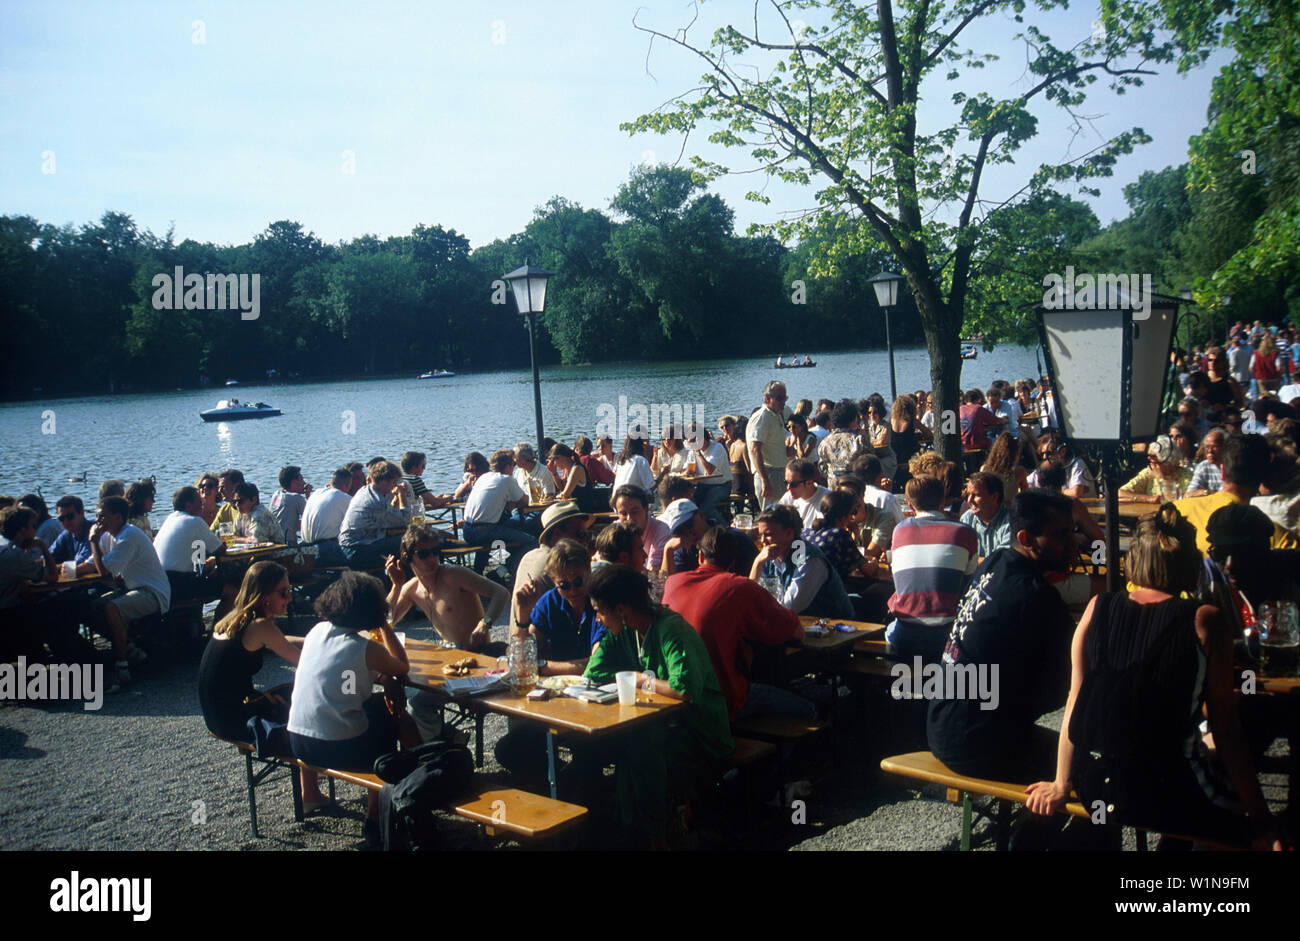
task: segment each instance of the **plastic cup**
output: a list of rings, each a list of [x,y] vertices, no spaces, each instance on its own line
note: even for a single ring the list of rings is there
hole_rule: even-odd
[[[74,561],[66,561],[61,564],[61,578],[64,580],[74,580],[77,576],[77,563]]]
[[[632,671],[618,671],[615,676],[617,688],[618,701],[620,705],[634,705],[636,696],[636,673]]]

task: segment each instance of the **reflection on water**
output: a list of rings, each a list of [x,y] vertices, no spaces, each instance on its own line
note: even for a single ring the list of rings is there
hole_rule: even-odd
[[[345,462],[383,455],[396,461],[406,449],[428,454],[427,484],[436,491],[450,491],[458,483],[465,455],[471,450],[488,452],[535,436],[530,371],[469,374],[435,382],[405,379],[241,388],[241,398],[266,401],[282,410],[284,416],[227,423],[204,423],[197,414],[222,397],[218,389],[0,404],[0,492],[16,495],[41,487],[49,502],[69,492],[92,504],[103,479],[157,476],[156,524],[170,511],[171,493],[203,473],[238,466],[269,500],[282,465],[300,464],[307,480],[318,488],[327,485],[332,471]],[[593,434],[598,421],[626,397],[629,403],[702,406],[710,429],[722,413],[746,414],[760,403],[763,384],[778,375],[788,384],[791,406],[800,398],[861,398],[877,390],[889,396],[888,357],[882,351],[815,354],[816,369],[776,371],[769,359],[623,364],[546,368],[541,373],[545,433],[569,444],[578,433]],[[1036,376],[1034,348],[1002,347],[963,364],[962,385],[985,387],[993,379]],[[930,387],[928,355],[923,348],[896,351],[899,391]],[[42,411],[56,412],[55,434],[42,434]],[[66,482],[86,470],[86,483]]]

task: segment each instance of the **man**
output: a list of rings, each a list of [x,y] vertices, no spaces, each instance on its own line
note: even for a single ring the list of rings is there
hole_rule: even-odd
[[[229,522],[233,526],[238,521],[239,512],[236,505],[236,487],[244,483],[245,479],[241,471],[234,469],[227,469],[219,475],[219,484],[218,489],[219,495],[224,502],[218,511],[211,525],[214,532],[219,532],[221,524]]]
[[[1222,468],[1223,487],[1219,492],[1199,497],[1190,496],[1175,502],[1175,506],[1197,529],[1197,546],[1203,554],[1209,552],[1208,520],[1217,509],[1233,504],[1247,504],[1258,494],[1260,486],[1268,473],[1272,454],[1269,444],[1263,437],[1253,435],[1231,437],[1223,447]],[[1300,539],[1270,520],[1273,526],[1272,547],[1276,549],[1300,549]]]
[[[1194,395],[1188,395],[1179,402],[1178,409],[1179,420],[1190,423],[1195,429],[1198,437],[1203,437],[1210,428],[1210,423],[1204,414],[1204,409],[1200,398]],[[1198,373],[1200,385],[1202,389],[1208,388],[1203,374]]]
[[[63,530],[50,546],[50,554],[56,563],[75,561],[77,565],[77,575],[92,574],[96,569],[93,561],[89,537],[91,526],[84,513],[84,505],[81,499],[73,495],[61,497],[56,506],[57,518]]]
[[[668,528],[671,537],[664,544],[659,573],[665,578],[679,571],[691,570],[698,566],[698,556],[696,551],[700,538],[710,529],[706,518],[693,501],[683,498],[672,501],[659,518]]]
[[[777,578],[781,591],[780,603],[796,613],[817,617],[852,618],[854,610],[839,574],[828,562],[820,549],[808,541],[800,539],[797,549],[794,544],[802,531],[801,521],[793,508],[778,506],[766,508],[756,519],[760,548],[751,568],[750,577],[756,581],[764,577]]]
[[[110,688],[131,683],[130,661],[143,662],[145,655],[128,643],[127,624],[152,614],[166,614],[170,607],[171,587],[152,543],[142,531],[126,522],[131,507],[123,497],[109,497],[99,502],[97,518],[90,532],[93,560],[100,575],[120,577],[125,585],[125,592],[115,592],[102,599],[115,665],[115,683],[110,682]],[[104,555],[98,539],[105,531],[114,537],[112,550]]]
[[[540,462],[532,445],[526,442],[520,442],[515,445],[514,452],[515,467],[512,475],[526,493],[530,493],[529,486],[531,482],[543,499],[554,498],[558,489],[554,477],[546,465]]]
[[[630,524],[642,531],[646,558],[646,571],[651,572],[658,572],[662,561],[664,547],[671,535],[667,525],[660,520],[649,515],[649,496],[643,489],[626,484],[614,492],[613,504],[615,512],[620,522]]]
[[[1219,492],[1223,487],[1222,464],[1225,443],[1229,437],[1224,429],[1215,427],[1203,439],[1202,446],[1205,459],[1196,464],[1187,493],[1187,497],[1198,497]]]
[[[972,507],[960,516],[961,523],[970,527],[975,531],[978,543],[978,554],[980,558],[986,558],[999,548],[1011,546],[1010,516],[1009,509],[1003,501],[1004,491],[1001,479],[990,473],[980,471],[972,475],[968,480],[967,498]]]
[[[985,407],[984,395],[980,390],[972,388],[965,393],[964,402],[959,411],[960,434],[964,452],[988,449],[990,441],[990,430],[997,434],[1007,422],[1007,418],[996,416]]]
[[[831,491],[817,482],[817,468],[811,461],[796,459],[788,462],[784,471],[785,491],[778,503],[792,507],[800,516],[804,529],[811,529],[820,517],[819,509],[822,499]]]
[[[1051,387],[1050,377],[1044,376],[1039,379],[1039,388],[1034,400],[1040,415],[1040,425],[1044,430],[1061,428],[1056,406],[1055,394]]]
[[[351,473],[351,483],[349,489],[349,496],[353,496],[365,486],[368,482],[368,475],[366,466],[356,460],[343,466]]]
[[[339,537],[339,544],[350,568],[364,570],[377,568],[383,565],[386,556],[397,553],[401,538],[400,534],[389,535],[388,530],[400,527],[404,528],[410,523],[410,513],[404,502],[405,491],[398,486],[401,481],[401,471],[398,465],[382,460],[371,469],[371,481],[352,497],[342,522]]]
[[[560,539],[569,539],[585,545],[587,532],[594,520],[593,516],[583,513],[576,501],[566,500],[551,505],[542,514],[542,530],[539,539],[540,545],[526,553],[522,558],[515,573],[510,600],[510,627],[512,632],[518,627],[515,617],[515,599],[531,582],[545,592],[554,586],[546,570],[550,550]]]
[[[239,586],[234,584],[225,584],[215,570],[219,560],[227,551],[226,546],[201,518],[202,498],[195,486],[185,486],[178,489],[173,495],[173,511],[162,524],[154,538],[154,549],[163,568],[171,588],[171,602],[177,604],[192,600],[208,601],[221,598],[213,622],[218,623],[230,609]]]
[[[790,640],[800,640],[805,633],[798,615],[782,606],[753,580],[731,573],[735,545],[726,529],[714,526],[699,541],[701,565],[692,571],[673,574],[665,584],[663,603],[679,613],[702,637],[726,701],[730,719],[777,713],[816,718],[816,707],[812,702],[778,687],[748,681],[748,672],[753,653],[751,645],[781,645]]]
[[[904,514],[893,494],[886,488],[880,461],[873,453],[856,457],[850,467],[850,473],[863,482],[863,501],[871,515],[872,535],[865,553],[866,558],[877,559],[891,546],[893,529],[904,519]]]
[[[1243,334],[1238,334],[1233,340],[1227,352],[1229,372],[1234,379],[1244,388],[1252,384],[1251,361],[1254,354],[1254,349]]]
[[[972,527],[949,520],[942,511],[945,494],[944,484],[934,476],[922,475],[909,480],[906,486],[907,497],[916,515],[903,521],[894,529],[891,562],[895,590],[887,605],[895,620],[887,627],[886,638],[897,650],[904,662],[918,655],[926,662],[937,662],[942,655],[948,632],[957,613],[957,606],[977,565],[978,539]]]
[[[1013,437],[1018,439],[1021,410],[1019,404],[1014,397],[1008,396],[1005,389],[995,383],[987,391],[987,407],[992,414],[1005,419],[1004,430],[1008,431]]]
[[[746,430],[747,445],[751,465],[754,469],[755,495],[764,507],[775,505],[781,494],[782,470],[787,461],[786,432],[784,409],[788,397],[785,384],[773,379],[764,388],[763,405],[751,418]]]
[[[14,662],[21,655],[33,662],[43,662],[47,659],[44,644],[48,643],[55,662],[94,662],[95,656],[92,648],[82,640],[77,632],[81,611],[76,593],[56,592],[29,600],[24,598],[25,585],[32,580],[54,581],[58,576],[58,565],[53,559],[44,541],[37,537],[37,514],[28,507],[10,506],[0,511],[0,532],[6,541],[0,549],[0,663]]]
[[[354,488],[355,478],[349,467],[340,467],[333,473],[330,485],[323,489],[315,492],[306,500],[301,517],[301,542],[317,546],[317,565],[322,566],[342,566],[348,563],[338,543],[338,537],[352,497],[359,487]]]
[[[236,542],[249,544],[269,542],[279,545],[285,545],[285,535],[274,515],[260,501],[258,488],[253,484],[247,482],[236,486],[235,505],[239,513],[235,526]]]
[[[515,457],[510,449],[498,449],[489,458],[490,472],[481,475],[475,482],[465,507],[463,532],[466,542],[478,545],[490,545],[499,539],[508,551],[507,571],[512,579],[524,554],[537,546],[536,540],[524,529],[519,521],[506,519],[507,513],[529,505],[529,495],[514,475]]]
[[[409,451],[403,454],[400,460],[404,481],[409,490],[409,495],[413,500],[417,500],[427,509],[437,509],[445,507],[452,502],[451,494],[433,494],[424,482],[422,477],[427,465],[427,458],[423,452]]]
[[[809,431],[816,439],[818,448],[830,433],[830,407],[818,411],[811,417]]]
[[[1039,457],[1044,462],[1054,462],[1062,465],[1065,472],[1065,482],[1061,488],[1061,492],[1068,497],[1079,500],[1097,496],[1097,490],[1094,476],[1082,457],[1074,454],[1065,439],[1054,434],[1043,435],[1039,445]],[[1029,487],[1048,486],[1039,482],[1038,475],[1041,471],[1037,470],[1028,476]]]
[[[281,469],[278,478],[280,488],[273,496],[270,502],[270,511],[282,531],[284,544],[290,546],[297,546],[300,540],[299,533],[301,518],[312,491],[311,485],[305,482],[300,467],[291,465]]]
[[[613,522],[603,528],[595,540],[592,564],[592,572],[605,565],[620,564],[630,566],[638,571],[646,571],[646,554],[641,531],[631,523]]]
[[[1069,501],[1060,494],[1034,489],[1018,494],[1011,508],[1012,546],[998,550],[980,565],[958,608],[943,657],[944,670],[965,669],[968,691],[975,685],[975,671],[983,671],[997,700],[993,707],[976,697],[932,699],[928,708],[927,735],[929,746],[938,759],[960,774],[1017,782],[1032,782],[1054,772],[1059,735],[1034,725],[1038,717],[1064,704],[1071,674],[1070,645],[1074,625],[1063,601],[1044,575],[1068,567],[1071,545],[1072,516]]]

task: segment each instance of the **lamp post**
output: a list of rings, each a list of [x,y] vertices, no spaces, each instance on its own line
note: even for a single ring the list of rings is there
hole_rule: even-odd
[[[1190,310],[1188,310],[1185,315],[1187,319],[1185,335],[1185,343],[1189,356],[1192,343]],[[1185,286],[1180,290],[1180,294],[1189,309],[1193,301],[1193,290],[1191,286]]]
[[[542,451],[543,429],[539,374],[535,343],[535,318],[544,311],[548,278],[554,273],[530,265],[526,258],[525,265],[503,276],[504,280],[511,286],[518,312],[528,317],[530,352],[532,369],[536,432],[538,452],[544,462],[545,457]]]
[[[896,273],[885,271],[868,280],[874,289],[878,304],[884,310],[889,358],[891,401],[897,398],[894,351],[890,326],[890,308],[896,305],[898,288],[903,277]]]
[[[1072,443],[1092,446],[1101,453],[1106,514],[1107,590],[1120,591],[1123,583],[1116,562],[1119,557],[1117,486],[1122,469],[1121,458],[1136,440],[1149,441],[1161,433],[1161,405],[1169,371],[1167,367],[1179,299],[1153,293],[1150,298],[1149,318],[1136,320],[1131,309],[1087,310],[1037,308],[1038,327],[1062,429]]]

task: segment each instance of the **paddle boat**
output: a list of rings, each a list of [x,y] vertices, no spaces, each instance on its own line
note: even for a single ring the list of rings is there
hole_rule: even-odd
[[[236,399],[219,401],[215,408],[200,412],[201,419],[206,422],[229,421],[248,419],[274,417],[282,415],[281,411],[267,404],[258,402],[246,403],[241,403]]]

